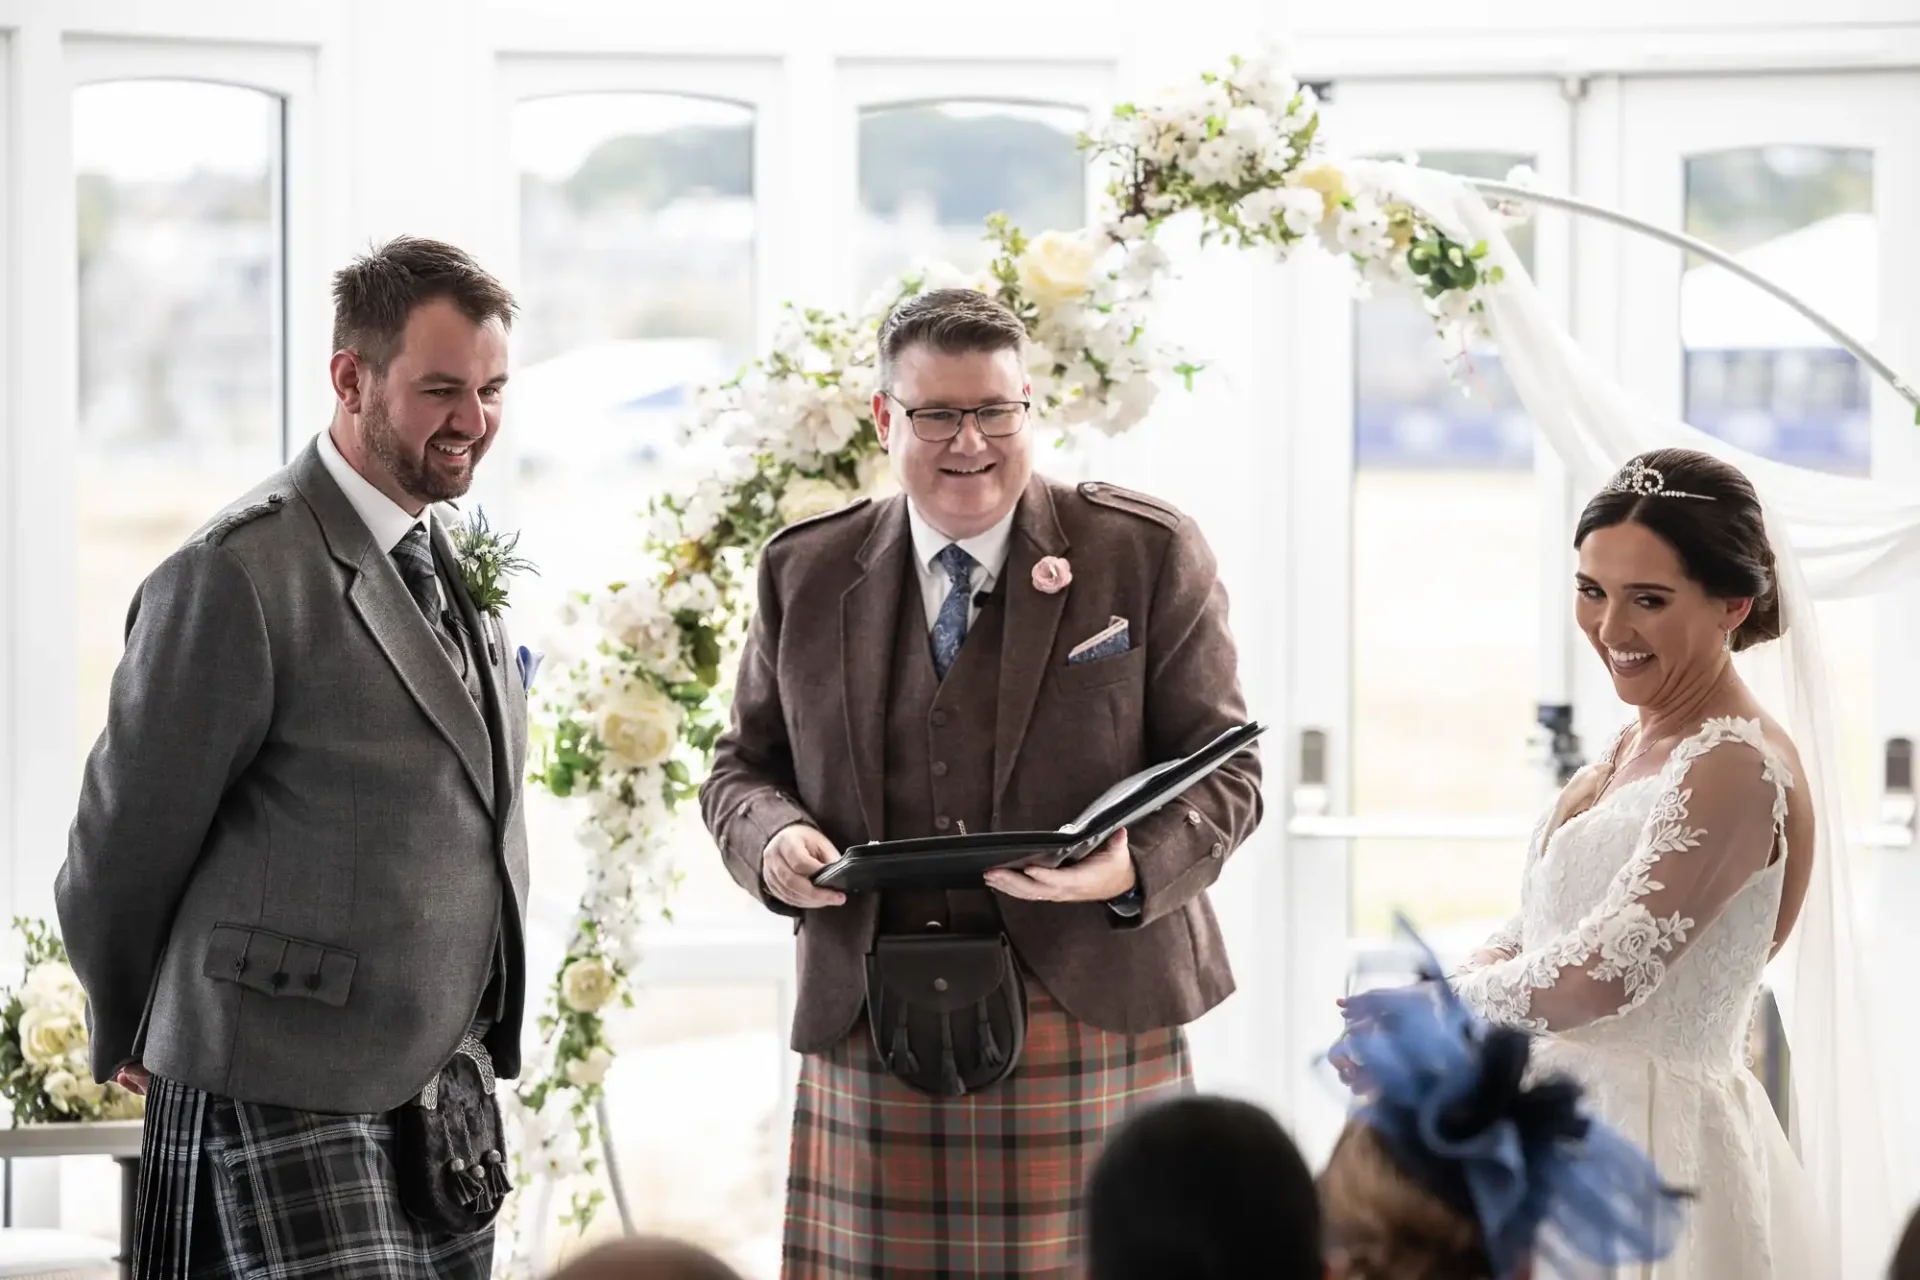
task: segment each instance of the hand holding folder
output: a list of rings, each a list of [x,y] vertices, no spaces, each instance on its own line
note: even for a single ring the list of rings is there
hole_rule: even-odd
[[[1264,734],[1266,725],[1250,723],[1225,731],[1193,754],[1154,766],[1119,781],[1089,804],[1075,819],[1055,831],[991,832],[874,842],[851,847],[812,877],[814,886],[852,892],[893,888],[977,887],[988,870],[1001,867],[1062,866],[1081,860],[1106,841],[1114,832],[1165,806]]]

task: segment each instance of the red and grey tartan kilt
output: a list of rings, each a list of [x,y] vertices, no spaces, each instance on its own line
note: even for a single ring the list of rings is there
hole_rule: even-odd
[[[976,1095],[949,1100],[921,1095],[891,1077],[875,1052],[865,1020],[829,1052],[803,1059],[794,1118],[783,1253],[784,1280],[821,1280],[828,1277],[1078,1277],[1082,1268],[1078,1219],[1079,1197],[1107,1131],[1144,1104],[1192,1088],[1185,1033],[1177,1027],[1131,1036],[1106,1032],[1072,1019],[1037,983],[1029,980],[1029,1024],[1023,1059],[1013,1075]]]

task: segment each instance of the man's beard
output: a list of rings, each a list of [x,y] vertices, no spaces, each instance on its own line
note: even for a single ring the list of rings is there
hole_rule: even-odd
[[[393,423],[385,396],[377,393],[368,399],[366,411],[362,416],[365,446],[405,493],[422,503],[438,503],[462,497],[471,486],[473,465],[478,461],[482,441],[473,441],[466,468],[451,476],[436,475],[428,463],[429,444],[423,446],[419,457],[408,457]]]

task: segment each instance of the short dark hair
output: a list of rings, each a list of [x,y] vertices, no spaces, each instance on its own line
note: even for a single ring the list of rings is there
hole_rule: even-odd
[[[1189,1096],[1158,1104],[1129,1120],[1109,1139],[1090,1176],[1085,1198],[1088,1280],[1155,1280],[1172,1275],[1197,1280],[1241,1280],[1252,1275],[1277,1280],[1319,1280],[1323,1273],[1320,1211],[1313,1177],[1295,1145],[1271,1114],[1255,1104],[1223,1097]]]
[[[352,351],[377,374],[383,374],[399,348],[408,319],[417,306],[441,299],[451,300],[475,325],[498,319],[509,331],[519,308],[510,291],[463,250],[439,241],[403,235],[373,249],[336,273],[333,282],[334,307],[333,349]]]
[[[1785,630],[1775,571],[1776,564],[1757,494],[1748,478],[1734,466],[1703,452],[1666,447],[1643,453],[1627,465],[1658,473],[1663,489],[1698,496],[1675,497],[1635,492],[1601,492],[1588,503],[1579,520],[1573,544],[1576,551],[1593,531],[1631,522],[1644,526],[1674,549],[1688,578],[1700,585],[1709,596],[1721,599],[1751,598],[1752,606],[1746,619],[1732,632],[1731,646],[1736,652],[1781,636]]]
[[[1008,307],[989,295],[971,288],[934,289],[903,300],[893,307],[882,322],[878,336],[878,356],[882,389],[891,387],[894,363],[907,348],[922,344],[944,354],[1021,350],[1027,336],[1024,324]]]

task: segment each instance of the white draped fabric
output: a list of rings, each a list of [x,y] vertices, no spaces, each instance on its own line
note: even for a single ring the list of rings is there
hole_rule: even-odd
[[[1920,495],[1882,483],[1806,471],[1753,455],[1641,404],[1589,360],[1555,319],[1483,198],[1455,176],[1397,163],[1353,162],[1353,175],[1421,209],[1458,242],[1490,246],[1483,265],[1503,268],[1504,283],[1486,291],[1488,320],[1505,369],[1534,422],[1566,465],[1579,493],[1594,493],[1625,461],[1649,448],[1679,446],[1711,453],[1739,467],[1754,482],[1766,509],[1787,632],[1782,641],[1742,654],[1740,668],[1799,746],[1819,827],[1812,883],[1793,937],[1769,968],[1791,1051],[1790,1137],[1810,1176],[1842,1280],[1879,1280],[1898,1230],[1893,1193],[1900,1126],[1891,1070],[1875,1055],[1869,992],[1843,810],[1833,706],[1812,602],[1870,594],[1920,578]]]

